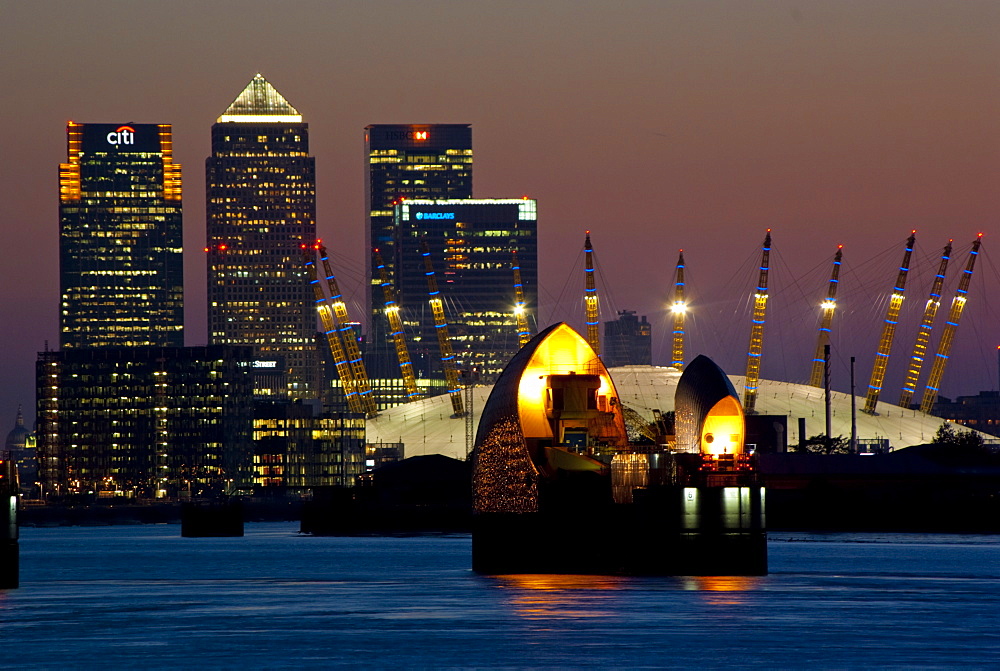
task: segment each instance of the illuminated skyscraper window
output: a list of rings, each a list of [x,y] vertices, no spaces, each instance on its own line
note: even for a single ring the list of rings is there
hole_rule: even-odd
[[[183,302],[181,168],[173,162],[171,126],[164,124],[82,124],[70,122],[67,127],[68,151],[67,162],[60,165],[60,341],[63,348],[122,346],[183,346]]]
[[[471,126],[467,124],[424,124],[384,125],[366,126],[365,139],[367,156],[366,179],[367,240],[369,247],[379,249],[390,275],[394,274],[395,263],[393,209],[400,200],[418,198],[451,199],[472,197],[472,166],[473,160]],[[378,272],[373,260],[368,276],[370,322],[367,357],[368,372],[374,378],[399,378],[399,371],[383,313],[384,300]]]
[[[257,74],[212,127],[212,155],[206,162],[209,339],[212,344],[253,344],[257,358],[283,361],[287,372],[287,389],[276,395],[294,398],[316,398],[319,389],[320,368],[316,344],[316,315],[300,246],[315,241],[315,159],[308,155],[308,125],[296,109],[261,75]]]
[[[443,373],[434,320],[428,307],[428,286],[421,241],[426,241],[431,257],[458,369],[476,371],[481,381],[490,382],[496,378],[520,347],[514,284],[513,254],[516,250],[528,326],[532,332],[537,332],[537,204],[532,199],[448,199],[434,200],[412,199],[395,206],[395,275],[399,301],[412,341],[410,349],[418,374],[424,378],[440,379]]]

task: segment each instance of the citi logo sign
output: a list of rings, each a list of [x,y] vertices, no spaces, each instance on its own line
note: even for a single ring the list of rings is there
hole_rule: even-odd
[[[121,126],[115,131],[107,133],[107,142],[112,145],[133,145],[135,138],[135,130],[129,126]]]

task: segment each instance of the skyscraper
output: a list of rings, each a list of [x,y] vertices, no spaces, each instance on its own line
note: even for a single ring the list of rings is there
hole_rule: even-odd
[[[71,122],[67,126],[68,154],[66,163],[60,165],[60,341],[63,348],[158,345],[183,346],[183,297],[181,167],[173,162],[171,125],[164,124],[83,124]]]
[[[369,249],[379,249],[390,276],[394,276],[395,251],[394,206],[400,199],[423,198],[446,199],[472,198],[472,164],[473,160],[471,126],[467,124],[431,124],[379,125],[365,127],[365,142],[368,159],[366,166],[366,208],[368,219],[366,232]],[[384,303],[378,271],[373,260],[368,272],[370,325],[366,360],[369,373],[373,378],[398,378],[399,372],[382,308]]]
[[[428,378],[442,379],[442,369],[435,324],[428,305],[428,285],[421,242],[426,242],[443,302],[457,366],[461,370],[475,370],[483,382],[493,382],[520,347],[515,309],[513,253],[517,253],[528,323],[534,332],[537,303],[537,201],[524,199],[408,199],[395,206],[396,253],[395,261],[399,303],[407,317],[409,332],[413,337],[411,352],[418,374]]]
[[[308,154],[308,126],[297,111],[259,72],[212,127],[212,155],[206,162],[209,338],[212,344],[252,344],[258,357],[279,362],[287,371],[287,397],[316,398],[320,385],[320,367],[316,342],[316,317],[311,289],[302,260],[301,245],[315,241],[315,159]]]
[[[652,365],[651,334],[651,326],[645,316],[638,318],[633,310],[618,311],[618,319],[614,321],[608,321],[604,323],[604,353],[603,360],[608,367],[614,367],[632,365]]]

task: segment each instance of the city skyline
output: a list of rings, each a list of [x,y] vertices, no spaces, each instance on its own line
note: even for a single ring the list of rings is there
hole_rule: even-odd
[[[365,305],[364,179],[359,130],[372,123],[467,122],[476,127],[476,194],[530,196],[540,202],[540,312],[543,320],[582,323],[580,255],[584,229],[593,230],[604,322],[624,308],[650,315],[655,363],[669,362],[668,303],[677,248],[685,249],[692,307],[687,358],[703,351],[732,373],[742,373],[750,321],[742,311],[752,286],[753,262],[764,228],[774,228],[775,270],[762,376],[807,380],[826,272],[837,244],[844,244],[843,312],[834,320],[835,387],[846,388],[845,359],[857,356],[859,381],[866,378],[877,345],[879,315],[871,297],[888,294],[901,243],[916,228],[915,266],[885,388],[896,395],[911,338],[933,273],[934,258],[947,239],[955,238],[955,258],[964,257],[977,233],[984,230],[983,254],[942,389],[946,397],[996,387],[997,313],[987,300],[999,283],[990,250],[1000,203],[1000,49],[994,37],[1000,25],[1000,8],[988,2],[924,2],[831,5],[792,3],[633,3],[614,10],[595,3],[490,6],[434,3],[416,13],[404,4],[384,3],[372,8],[302,3],[286,14],[262,4],[238,16],[221,6],[160,8],[112,3],[65,4],[44,18],[17,3],[5,3],[1,35],[17,57],[3,77],[13,104],[3,111],[4,167],[0,179],[5,239],[2,309],[22,326],[4,333],[1,408],[32,407],[33,354],[58,341],[57,220],[52,165],[63,160],[66,120],[172,123],[176,161],[190,167],[208,156],[208,127],[242,83],[259,70],[310,115],[317,178],[318,224],[349,300]],[[189,167],[184,190],[187,345],[206,343],[203,192]],[[295,47],[263,54],[257,45],[281,43]],[[951,274],[943,296],[950,303],[957,273]],[[167,60],[158,53],[170,42],[180,45]],[[384,39],[365,40],[376,29]]]

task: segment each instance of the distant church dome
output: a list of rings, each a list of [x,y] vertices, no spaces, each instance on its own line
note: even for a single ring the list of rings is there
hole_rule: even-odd
[[[15,426],[7,435],[5,443],[5,452],[9,454],[13,453],[17,454],[25,450],[29,438],[32,432],[25,427],[22,409],[19,405],[16,418]]]

